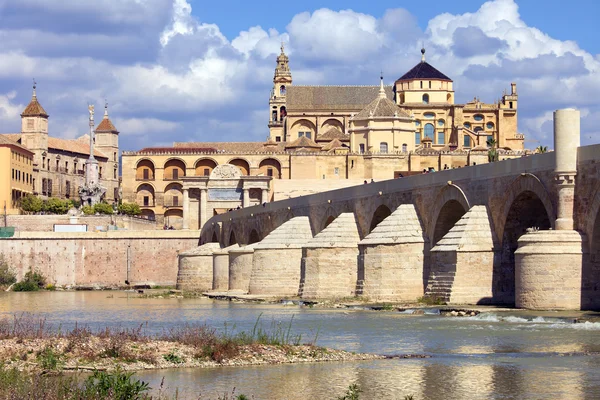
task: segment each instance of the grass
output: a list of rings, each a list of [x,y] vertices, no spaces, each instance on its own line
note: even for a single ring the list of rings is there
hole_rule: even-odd
[[[433,296],[424,296],[418,298],[416,302],[427,305],[446,305],[446,303],[443,299]]]
[[[51,346],[46,346],[38,355],[37,360],[40,367],[47,371],[60,370],[64,359],[82,357],[90,362],[105,358],[129,362],[143,361],[152,364],[157,364],[157,357],[150,351],[139,351],[140,345],[152,340],[168,342],[193,347],[196,359],[211,360],[219,363],[239,356],[244,346],[259,345],[286,347],[299,346],[303,335],[292,333],[293,317],[286,323],[272,321],[268,328],[263,327],[260,314],[250,332],[236,331],[235,327],[225,326],[224,332],[219,332],[214,328],[204,324],[188,324],[170,329],[154,335],[148,334],[148,324],[141,324],[136,328],[104,328],[93,332],[89,327],[76,325],[72,330],[51,327],[44,318],[38,318],[26,313],[8,318],[0,319],[0,340],[15,339],[19,341],[41,339],[51,340],[66,339],[66,344],[60,352]],[[163,356],[163,360],[176,364],[185,362],[181,355],[177,354],[173,351]],[[315,347],[319,332],[318,330],[309,345]],[[89,344],[96,338],[93,347]]]

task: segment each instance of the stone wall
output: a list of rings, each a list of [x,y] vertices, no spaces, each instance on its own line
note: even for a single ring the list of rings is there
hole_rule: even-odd
[[[139,284],[176,285],[178,264],[177,254],[181,251],[197,247],[199,231],[147,231],[141,232],[111,231],[109,232],[95,232],[75,233],[17,232],[13,238],[0,239],[0,252],[16,271],[19,279],[30,269],[39,270],[52,283],[59,285],[108,286],[124,285],[127,278],[132,285]],[[127,273],[128,259],[131,265]]]
[[[162,225],[158,226],[156,222],[139,218],[117,215],[112,216],[108,215],[94,215],[92,216],[85,216],[77,217],[75,224],[84,224],[88,226],[88,232],[101,231],[107,230],[108,225],[116,225],[118,229],[137,230],[154,230],[158,228],[162,229]],[[66,225],[70,224],[71,218],[66,215],[9,215],[7,218],[7,226],[15,227],[15,231],[20,232],[53,232],[55,224]],[[3,218],[0,218],[3,226]]]

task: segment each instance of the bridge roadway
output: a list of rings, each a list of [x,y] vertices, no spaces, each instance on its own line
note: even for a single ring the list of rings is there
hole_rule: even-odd
[[[600,217],[600,145],[579,147],[579,111],[567,109],[555,112],[555,152],[367,184],[255,206],[212,217],[202,228],[200,244],[219,242],[221,247],[249,246],[230,254],[230,259],[246,253],[245,262],[230,263],[229,270],[212,271],[212,277],[229,274],[229,281],[236,280],[235,289],[250,293],[283,296],[299,295],[305,298],[326,298],[358,296],[381,301],[413,301],[422,296],[435,297],[450,303],[515,305],[526,308],[587,309],[600,307]],[[180,258],[180,268],[186,261],[184,252]]]

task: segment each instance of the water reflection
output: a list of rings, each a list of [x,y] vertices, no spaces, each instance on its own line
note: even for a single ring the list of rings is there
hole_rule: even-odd
[[[568,324],[556,318],[536,319],[536,314],[515,312],[511,317],[486,316],[479,318],[451,318],[434,315],[414,316],[391,312],[354,311],[349,312],[293,306],[243,304],[216,302],[206,299],[140,299],[135,294],[120,292],[84,292],[44,293],[0,293],[0,314],[31,312],[46,316],[49,322],[67,329],[76,322],[88,324],[92,328],[111,326],[135,327],[148,322],[148,331],[156,333],[184,323],[207,323],[222,330],[227,323],[228,329],[251,330],[259,315],[266,327],[273,321],[287,324],[294,315],[293,331],[303,335],[303,341],[312,341],[318,331],[318,344],[347,350],[387,354],[410,353],[426,353],[433,356],[429,359],[387,360],[368,362],[265,366],[260,367],[147,371],[139,373],[156,389],[163,376],[172,392],[177,387],[184,398],[192,398],[200,393],[213,398],[236,387],[238,393],[252,394],[258,399],[333,399],[342,395],[350,384],[358,383],[364,391],[361,399],[400,398],[412,393],[416,399],[531,399],[546,398],[591,399],[600,398],[600,356],[566,355],[566,353],[600,352],[600,324]]]

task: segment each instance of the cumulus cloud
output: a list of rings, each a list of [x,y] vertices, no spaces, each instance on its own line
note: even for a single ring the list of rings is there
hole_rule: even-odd
[[[487,36],[480,28],[472,26],[468,27],[460,27],[455,30],[453,34],[453,43],[451,48],[455,55],[462,58],[472,57],[478,55],[483,55],[494,54],[500,50],[507,47],[507,43],[503,40]]]
[[[111,103],[111,117],[121,132],[120,141],[125,150],[178,141],[243,140],[263,140],[268,133],[268,95],[272,85],[273,70],[281,42],[285,42],[295,84],[377,84],[380,70],[384,71],[386,83],[391,83],[420,61],[420,44],[425,43],[427,61],[455,80],[457,101],[464,102],[478,96],[482,101],[493,102],[515,80],[519,88],[519,130],[531,138],[528,147],[551,139],[551,110],[569,106],[582,108],[582,130],[597,129],[600,108],[595,102],[600,86],[600,56],[590,54],[572,41],[562,41],[526,24],[520,17],[518,5],[512,0],[492,0],[465,14],[440,14],[430,20],[425,31],[420,29],[415,16],[405,9],[391,9],[378,16],[347,10],[321,9],[294,15],[282,33],[268,26],[242,26],[235,38],[226,38],[218,25],[200,20],[187,0],[107,0],[89,1],[0,0],[3,23],[0,29],[0,121],[12,131],[20,126],[19,114],[31,95],[31,78],[37,78],[39,99],[51,116],[50,129],[53,136],[74,137],[86,132],[86,102],[101,104],[107,97]]]

